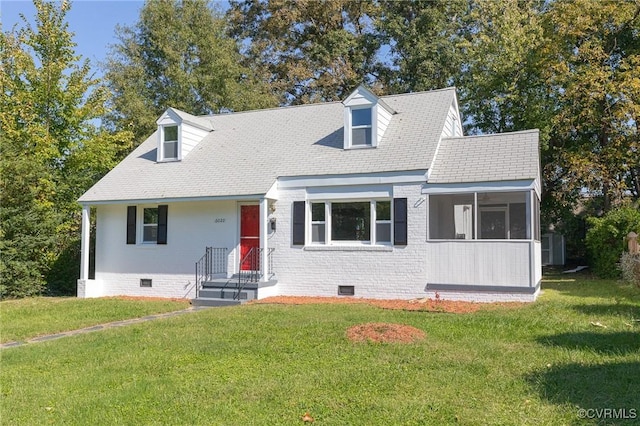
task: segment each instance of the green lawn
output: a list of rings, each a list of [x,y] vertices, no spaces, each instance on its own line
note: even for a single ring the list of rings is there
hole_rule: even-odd
[[[364,305],[250,305],[199,311],[191,314],[2,350],[0,379],[2,400],[1,424],[51,424],[283,425],[302,424],[300,418],[307,410],[319,425],[409,425],[413,424],[516,425],[597,424],[597,420],[579,420],[579,409],[618,410],[615,414],[637,419],[604,419],[604,424],[640,424],[640,323],[640,290],[611,281],[581,280],[551,276],[539,301],[521,308],[502,308],[462,314],[391,311]],[[371,321],[409,324],[426,332],[426,340],[408,345],[353,343],[344,338],[347,327]],[[70,304],[66,315],[73,316],[79,306]]]
[[[189,307],[188,301],[157,300],[147,301],[112,298],[88,299],[38,297],[34,298],[0,301],[0,343],[15,341],[20,341],[46,334],[50,334],[82,328],[104,323],[132,318],[142,317],[146,315],[179,310]]]

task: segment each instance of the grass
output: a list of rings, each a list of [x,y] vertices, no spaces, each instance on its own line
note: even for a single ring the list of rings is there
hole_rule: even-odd
[[[640,416],[640,325],[633,319],[640,319],[640,291],[616,282],[582,279],[570,282],[561,276],[550,277],[538,302],[517,309],[499,308],[468,314],[425,313],[384,310],[366,305],[249,305],[200,311],[187,315],[3,350],[0,376],[2,403],[2,424],[71,424],[280,425],[302,424],[301,417],[307,410],[316,420],[314,424],[350,425],[433,424],[497,425],[596,424],[598,420],[578,419],[578,409],[624,409],[626,417]],[[409,324],[426,332],[426,340],[408,345],[353,343],[344,338],[348,326],[373,321]],[[608,424],[640,424],[640,418],[610,419],[600,420]],[[67,315],[82,307],[72,306]],[[590,325],[597,322],[607,328]]]
[[[15,341],[21,341],[42,335],[77,329],[104,323],[164,312],[175,311],[189,307],[188,301],[156,300],[147,301],[112,298],[88,299],[38,297],[34,298],[0,301],[0,343]]]

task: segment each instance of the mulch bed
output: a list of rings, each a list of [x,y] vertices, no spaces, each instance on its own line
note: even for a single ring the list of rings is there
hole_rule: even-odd
[[[388,343],[411,343],[425,339],[425,333],[421,330],[411,326],[401,324],[387,323],[378,323],[367,323],[353,326],[348,329],[346,334],[348,339],[352,341],[359,342]]]
[[[350,298],[338,297],[318,297],[296,296],[276,296],[258,300],[254,300],[248,303],[263,304],[288,304],[293,305],[316,304],[367,304],[379,307],[385,309],[415,311],[457,313],[471,313],[483,309],[490,309],[498,307],[519,307],[525,304],[520,302],[480,303],[434,299],[389,300],[379,299]]]

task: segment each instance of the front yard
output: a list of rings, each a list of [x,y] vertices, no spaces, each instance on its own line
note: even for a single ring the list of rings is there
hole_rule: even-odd
[[[430,424],[514,424],[640,424],[640,291],[617,282],[557,276],[547,278],[539,302],[521,307],[496,307],[462,314],[403,311],[358,304],[269,305],[263,304],[204,310],[181,316],[2,350],[0,379],[2,400],[1,424],[160,424],[281,425],[303,424],[301,418],[307,411],[317,424],[351,425]],[[410,325],[425,332],[425,338],[412,343],[357,343],[346,338],[348,327],[369,322],[384,322]],[[6,302],[2,302],[2,334],[15,332],[29,317],[7,320]],[[62,302],[70,304],[60,315],[74,318],[83,301]]]

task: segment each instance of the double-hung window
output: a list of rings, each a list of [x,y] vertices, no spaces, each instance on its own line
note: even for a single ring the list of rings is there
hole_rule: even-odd
[[[143,243],[156,243],[158,239],[158,208],[143,208]]]
[[[376,207],[375,213],[376,212],[375,218],[376,222],[376,242],[383,243],[391,243],[391,201],[378,201],[375,203]]]
[[[368,146],[372,146],[372,108],[351,109],[351,146],[355,147]]]
[[[320,203],[315,203],[311,203],[311,239],[313,243],[319,243],[324,244],[326,239],[326,210],[324,202]]]
[[[166,160],[173,160],[178,159],[178,125],[173,125],[171,126],[163,126],[163,159]]]
[[[168,216],[168,205],[159,205],[154,207],[143,207],[139,210],[137,206],[127,206],[126,217],[127,221],[126,232],[126,244],[133,245],[141,243],[146,244],[154,244],[163,245],[167,244]]]

